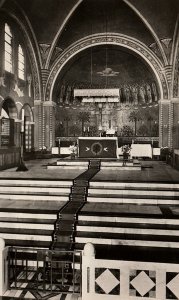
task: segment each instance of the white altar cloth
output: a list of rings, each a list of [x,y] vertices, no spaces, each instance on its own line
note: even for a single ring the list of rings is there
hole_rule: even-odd
[[[147,157],[152,158],[152,149],[151,144],[132,144],[131,147],[130,156],[133,157]]]

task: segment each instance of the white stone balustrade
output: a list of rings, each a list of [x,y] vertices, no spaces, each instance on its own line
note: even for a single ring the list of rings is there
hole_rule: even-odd
[[[126,261],[106,260],[95,259],[95,251],[94,247],[91,243],[87,243],[84,248],[82,260],[82,300],[127,300],[131,299],[132,300],[147,299],[152,300],[179,299],[179,265],[175,264],[146,262]]]
[[[5,242],[1,237],[0,239],[0,296],[3,296],[6,291],[8,288],[8,258],[7,260],[8,252],[8,247],[5,247]]]

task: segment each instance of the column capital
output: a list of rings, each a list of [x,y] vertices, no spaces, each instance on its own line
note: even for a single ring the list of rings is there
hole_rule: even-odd
[[[52,101],[44,101],[43,103],[43,107],[44,106],[48,107],[46,106],[51,107],[56,107],[57,103],[56,105],[56,102]]]
[[[169,99],[161,99],[157,102],[160,104],[170,104],[171,102],[171,100]]]
[[[34,106],[37,106],[42,104],[43,102],[40,100],[34,100]]]

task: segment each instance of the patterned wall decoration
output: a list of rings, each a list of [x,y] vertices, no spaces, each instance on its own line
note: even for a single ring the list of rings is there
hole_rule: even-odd
[[[83,279],[87,283],[83,291],[83,298],[88,300],[106,299],[120,300],[127,299],[150,299],[148,300],[161,299],[169,300],[179,299],[179,264],[131,261],[109,260],[96,259],[90,254],[82,259],[84,259],[85,263],[84,269],[82,265]]]
[[[49,44],[39,44],[39,47],[42,59],[42,67],[45,68],[45,64],[50,50],[51,45]]]
[[[95,271],[95,293],[99,294],[118,295],[120,294],[120,270],[116,269],[110,269],[100,268],[96,268]]]
[[[178,49],[177,54],[175,66],[174,75],[173,90],[173,97],[178,97],[179,95],[179,46],[178,44]]]
[[[55,78],[56,78],[61,69],[69,59],[79,52],[89,47],[98,45],[107,44],[112,44],[119,45],[123,47],[127,47],[137,53],[144,58],[147,62],[155,71],[159,79],[159,82],[162,87],[163,98],[166,99],[168,98],[168,84],[165,76],[163,72],[162,73],[163,66],[159,59],[155,56],[151,50],[141,43],[127,37],[122,36],[118,34],[111,34],[106,35],[102,34],[97,36],[93,35],[94,36],[87,37],[75,43],[70,47],[65,50],[58,58],[54,63],[47,83],[46,88],[45,100],[47,101],[51,100],[51,96],[53,88],[55,82]]]
[[[131,270],[130,273],[130,287],[129,292],[130,296],[143,297],[155,298],[156,296],[156,273],[155,271],[137,270]]]
[[[166,299],[179,299],[179,273],[173,272],[167,272],[166,275]]]

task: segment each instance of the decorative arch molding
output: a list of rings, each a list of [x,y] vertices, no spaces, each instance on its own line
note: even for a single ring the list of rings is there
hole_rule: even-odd
[[[132,50],[134,52],[145,61],[152,70],[156,76],[159,87],[160,93],[160,99],[168,99],[169,91],[168,83],[165,74],[164,66],[158,58],[153,52],[142,43],[135,39],[124,35],[113,33],[109,33],[107,34],[97,34],[88,36],[76,42],[69,47],[62,53],[57,58],[53,65],[46,84],[45,93],[45,101],[52,101],[52,94],[54,85],[58,75],[66,63],[73,57],[82,51],[88,48],[100,45],[110,44],[115,45]]]
[[[163,48],[161,42],[158,37],[156,33],[152,27],[149,23],[134,5],[127,0],[123,0],[123,1],[129,8],[133,10],[136,15],[140,18],[146,27],[150,32],[154,38],[157,44],[165,65],[168,65],[168,62],[167,57]],[[78,2],[72,8],[60,27],[51,45],[46,62],[45,68],[49,68],[50,61],[54,50],[56,46],[58,40],[65,26],[73,14],[79,6],[83,1],[84,0],[78,0]]]
[[[172,92],[173,98],[175,98],[179,96],[179,60],[179,14],[176,23],[173,39],[173,42],[171,56],[171,65],[173,66],[172,73]]]
[[[30,121],[30,122],[34,122],[34,115],[32,109],[32,107],[27,103],[26,103],[22,106],[20,114],[21,114],[23,108],[25,111],[25,117],[27,112],[29,113]]]
[[[78,0],[77,2],[70,11],[69,13],[58,30],[51,45],[48,55],[46,62],[45,68],[48,69],[49,67],[50,61],[54,50],[56,46],[58,40],[66,24],[73,14],[83,0]]]
[[[148,29],[154,38],[159,49],[165,65],[168,65],[168,62],[167,57],[163,48],[160,40],[156,33],[150,24],[139,11],[134,5],[127,0],[123,0],[135,13],[142,21]]]
[[[27,50],[29,55],[32,71],[33,82],[34,90],[34,98],[37,99],[41,99],[42,97],[41,77],[40,74],[41,59],[40,52],[35,36],[29,21],[27,17],[21,8],[13,1],[12,1],[11,5],[8,5],[8,1],[6,1],[7,5],[8,6],[4,5],[2,9],[6,14],[6,15],[11,17],[19,26],[23,32],[26,43]]]
[[[18,117],[18,110],[15,102],[11,97],[7,97],[5,98],[1,97],[2,101],[0,104],[0,114],[1,116],[2,109],[5,103],[7,103],[7,107],[9,110],[9,117],[15,119],[19,118]]]

